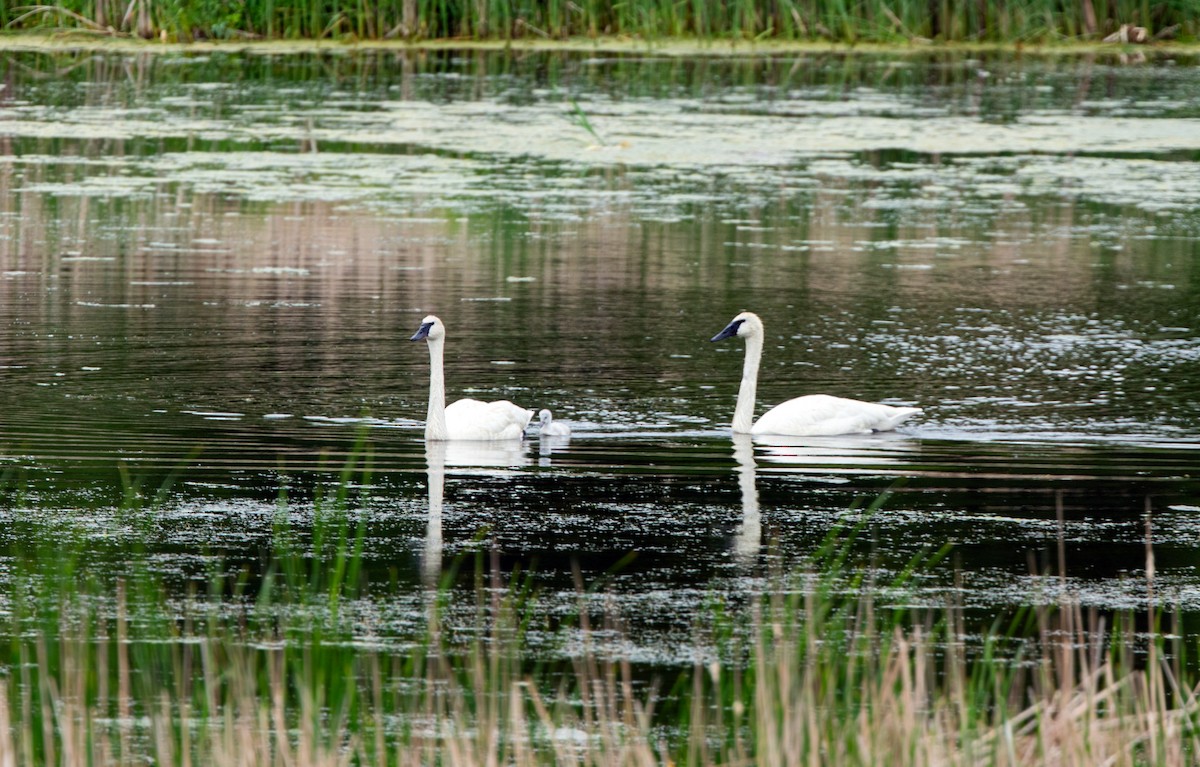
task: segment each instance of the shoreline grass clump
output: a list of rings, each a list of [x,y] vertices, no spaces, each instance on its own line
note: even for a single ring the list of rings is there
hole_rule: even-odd
[[[1098,40],[1125,27],[1145,30],[1147,38],[1196,39],[1200,22],[1189,3],[1132,0],[1031,0],[982,3],[975,0],[855,0],[597,0],[536,0],[249,0],[235,4],[206,0],[55,0],[51,2],[0,5],[0,27],[7,29],[70,29],[90,34],[128,36],[178,41],[205,39],[455,39],[496,40],[618,36],[652,39],[667,38],[905,43],[915,41],[1030,43],[1080,39]]]
[[[0,764],[8,765],[295,765],[601,765],[682,764],[709,765],[1192,765],[1200,751],[1199,680],[1159,631],[1137,633],[1133,616],[1118,616],[1112,626],[1074,603],[1017,612],[1008,623],[984,628],[972,642],[960,607],[895,609],[910,582],[939,563],[945,551],[931,552],[883,584],[854,559],[857,529],[835,530],[801,573],[773,575],[768,590],[745,607],[714,605],[702,660],[682,672],[662,668],[650,683],[604,639],[620,626],[620,615],[604,615],[600,630],[582,606],[576,623],[560,628],[577,650],[568,656],[531,652],[526,639],[536,595],[527,581],[476,560],[474,627],[455,633],[444,618],[455,578],[425,592],[425,617],[406,634],[385,636],[348,618],[347,603],[372,597],[361,566],[361,523],[349,512],[351,475],[343,474],[340,490],[321,500],[310,532],[288,529],[288,498],[280,497],[280,520],[265,578],[214,573],[206,591],[175,597],[148,563],[136,560],[111,583],[88,575],[82,546],[60,578],[31,599],[16,600],[0,635]]]

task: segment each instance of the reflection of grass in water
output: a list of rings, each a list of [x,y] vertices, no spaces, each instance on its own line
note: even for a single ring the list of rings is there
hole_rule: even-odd
[[[580,651],[567,663],[531,656],[525,640],[533,593],[523,578],[505,587],[477,560],[476,623],[467,637],[453,635],[441,617],[450,597],[448,577],[409,631],[383,635],[339,607],[382,586],[367,583],[361,567],[363,524],[350,512],[356,487],[369,486],[366,469],[351,461],[333,490],[320,500],[309,536],[289,527],[284,495],[266,575],[212,573],[206,591],[173,602],[151,558],[134,554],[121,580],[106,584],[88,574],[85,541],[58,540],[41,558],[14,562],[15,583],[43,584],[35,594],[16,593],[0,655],[0,755],[17,755],[17,763],[232,764],[687,764],[1186,764],[1199,747],[1192,674],[1166,663],[1162,641],[1152,643],[1142,669],[1131,656],[1132,621],[1085,623],[1078,607],[1018,614],[1008,629],[994,629],[968,654],[961,610],[883,610],[883,602],[902,601],[908,582],[939,562],[944,551],[921,557],[887,583],[875,584],[851,559],[857,529],[831,532],[802,575],[775,577],[768,595],[741,611],[714,605],[709,631],[717,649],[712,663],[700,662],[666,693],[644,686],[592,629],[585,609],[572,629]],[[1000,656],[1004,645],[1032,632],[1038,640],[1018,664]],[[112,614],[95,605],[115,602]],[[130,499],[130,515],[144,511]]]
[[[52,4],[0,4],[0,25],[43,28],[73,27],[95,34],[142,35],[187,40],[198,38],[312,38],[389,39],[401,37],[510,39],[516,37],[559,38],[571,36],[627,35],[647,39],[670,37],[741,40],[775,38],[794,40],[889,41],[922,39],[1010,41],[1053,40],[1083,36],[1098,39],[1126,22],[1151,27],[1152,32],[1177,25],[1180,36],[1195,38],[1198,22],[1186,3],[1164,3],[1151,8],[1140,0],[1064,3],[1054,0],[1030,0],[1020,3],[985,3],[972,0],[895,0],[885,3],[862,3],[845,0],[781,0],[769,4],[753,0],[638,0],[580,2],[507,0],[395,0],[248,0],[237,4],[207,0],[119,3],[114,0],[57,0]]]

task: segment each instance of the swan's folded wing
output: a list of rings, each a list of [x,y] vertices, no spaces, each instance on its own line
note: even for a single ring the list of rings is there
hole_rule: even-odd
[[[521,438],[533,415],[533,411],[522,408],[507,400],[488,402],[471,399],[461,399],[447,406],[445,413],[448,434],[450,439],[470,440],[504,440]]]
[[[905,408],[824,395],[808,395],[784,402],[765,413],[753,426],[752,433],[800,436],[828,436],[865,433],[890,430],[907,418],[919,412],[920,408]]]

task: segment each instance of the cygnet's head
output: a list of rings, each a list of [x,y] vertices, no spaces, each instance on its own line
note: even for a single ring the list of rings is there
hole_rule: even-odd
[[[709,340],[713,342],[736,336],[744,338],[763,334],[763,325],[761,319],[755,314],[751,312],[742,312],[736,316],[722,331]]]
[[[541,409],[538,414],[539,420],[542,427],[548,426],[552,420],[552,412],[548,409]]]
[[[425,339],[432,341],[439,340],[445,337],[445,329],[444,325],[440,319],[433,315],[428,315],[423,320],[419,330],[410,338],[410,342]]]

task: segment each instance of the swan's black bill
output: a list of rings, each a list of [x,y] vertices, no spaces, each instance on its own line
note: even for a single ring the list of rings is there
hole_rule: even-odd
[[[713,342],[736,336],[740,327],[744,321],[743,319],[737,319],[732,322],[719,333],[709,340]]]
[[[427,338],[428,334],[434,323],[432,322],[427,322],[422,324],[418,331],[410,338],[410,341],[418,341]]]

